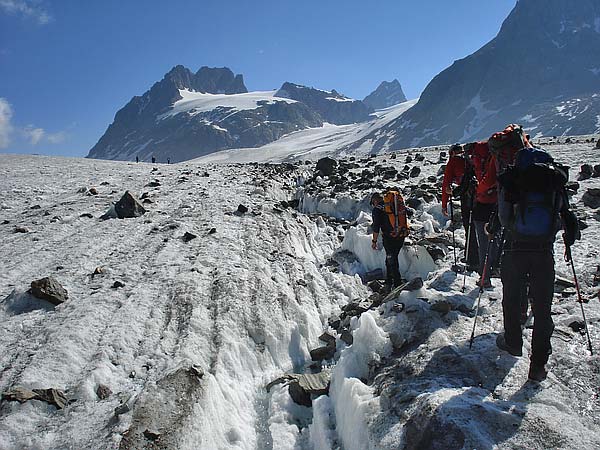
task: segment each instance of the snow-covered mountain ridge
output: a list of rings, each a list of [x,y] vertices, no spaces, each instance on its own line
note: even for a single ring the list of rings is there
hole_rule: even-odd
[[[459,292],[463,280],[450,271],[452,238],[437,199],[441,158],[439,149],[420,149],[409,153],[345,159],[328,175],[316,174],[314,164],[187,164],[156,165],[41,157],[0,155],[0,265],[0,393],[19,386],[29,389],[54,387],[63,390],[72,402],[61,411],[40,400],[0,403],[0,442],[4,448],[318,449],[481,448],[594,448],[600,445],[599,359],[586,353],[585,337],[568,326],[580,317],[572,289],[557,290],[553,306],[556,330],[549,379],[539,386],[526,382],[527,357],[513,358],[495,349],[494,336],[501,328],[501,281],[484,294],[474,349],[467,348],[477,294],[474,276],[468,276],[466,293]],[[423,276],[424,286],[378,306],[368,303],[373,294],[359,277],[384,266],[383,252],[370,249],[368,193],[399,184],[413,208],[413,234],[401,257],[403,277]],[[600,178],[584,179],[572,201],[587,224],[583,240],[574,247],[576,267],[588,302],[585,306],[595,349],[600,341],[600,306],[593,283],[600,226],[598,211],[582,205],[583,192],[600,186]],[[285,373],[311,371],[309,350],[322,346],[318,338],[325,329],[337,339],[335,357],[324,365],[332,370],[329,394],[313,399],[311,408],[294,404],[285,385],[265,386]],[[593,142],[548,145],[555,158],[572,166],[572,179],[581,163],[600,164]],[[55,308],[26,294],[30,281],[51,274],[69,291],[69,300]],[[127,190],[148,199],[146,215],[134,219],[97,220]],[[343,324],[354,338],[351,345],[345,342],[331,324],[360,300],[370,306]],[[569,273],[556,244],[557,271],[565,276]],[[102,383],[112,392],[102,400],[96,392]],[[459,248],[464,242],[464,232],[456,232]],[[527,355],[531,330],[524,330]],[[249,207],[246,213],[237,212],[239,203]],[[185,242],[185,231],[198,236]],[[298,209],[289,208],[293,198],[298,201]]]

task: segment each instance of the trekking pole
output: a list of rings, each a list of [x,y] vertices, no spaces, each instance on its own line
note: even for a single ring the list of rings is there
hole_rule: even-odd
[[[456,271],[458,266],[457,265],[456,245],[455,234],[454,223],[453,225],[454,220],[453,207],[453,200],[451,196],[450,198],[450,214],[451,218],[452,238],[453,245],[454,265],[454,270]]]
[[[583,301],[575,269],[570,246],[565,243],[565,258],[570,264],[572,270],[577,293],[578,295],[578,302],[580,303],[582,315],[584,323],[584,327],[586,334],[588,343],[588,347],[591,356],[593,356],[593,352],[591,340],[588,329],[587,322],[583,305]]]
[[[472,207],[469,211],[469,223],[467,231],[467,241],[465,251],[465,262],[466,266],[468,266],[469,254],[470,245],[471,239],[472,225]],[[465,293],[466,277],[467,268],[465,266],[465,269],[463,279],[463,285],[461,289],[461,292]]]
[[[478,299],[476,308],[476,312],[472,331],[469,344],[469,347],[471,350],[474,339],[477,321],[480,306],[480,302],[484,289],[485,280],[487,275],[488,258],[494,241],[494,236],[492,236],[489,241],[488,244],[485,257],[485,261],[480,282],[480,286]]]

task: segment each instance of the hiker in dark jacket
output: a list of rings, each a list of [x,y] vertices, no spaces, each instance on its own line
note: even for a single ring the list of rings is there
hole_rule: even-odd
[[[503,250],[501,275],[503,286],[503,308],[504,332],[498,335],[496,342],[499,348],[515,356],[521,356],[523,340],[520,320],[523,288],[528,280],[534,320],[528,379],[538,381],[545,379],[547,374],[545,366],[552,351],[551,338],[554,328],[551,311],[555,270],[554,265],[553,244],[561,223],[560,217],[568,213],[568,206],[564,191],[554,187],[544,179],[534,189],[530,184],[534,184],[532,173],[525,171],[534,164],[526,165],[523,161],[527,158],[542,158],[552,161],[550,156],[542,150],[534,148],[524,139],[524,148],[517,152],[515,165],[518,169],[510,169],[497,175],[502,188],[499,200],[499,222],[487,226],[492,230],[502,225],[507,231]],[[550,199],[543,215],[539,217],[549,217],[553,220],[541,220],[527,204],[529,196],[539,194]],[[510,178],[513,173],[516,178]]]
[[[404,237],[392,237],[392,225],[384,209],[384,203],[383,198],[379,193],[375,193],[371,196],[372,216],[372,228],[373,232],[372,239],[372,249],[377,250],[377,243],[380,232],[383,238],[383,244],[386,254],[386,283],[391,287],[401,286],[402,280],[399,270],[399,263],[398,259],[399,253],[404,243]]]

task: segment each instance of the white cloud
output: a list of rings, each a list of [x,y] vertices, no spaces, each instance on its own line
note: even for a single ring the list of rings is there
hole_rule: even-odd
[[[5,98],[0,98],[0,149],[7,148],[10,142],[10,135],[12,131],[12,126],[11,122],[12,116],[12,110],[11,106]]]
[[[47,139],[50,143],[54,144],[57,144],[65,142],[68,136],[66,132],[62,131],[54,133],[51,133],[47,135]]]
[[[41,7],[39,5],[39,1],[31,0],[0,0],[0,11],[15,15],[19,14],[25,17],[31,18],[41,25],[44,25],[52,21],[52,17]]]
[[[41,128],[37,128],[32,125],[29,125],[23,129],[22,132],[25,137],[31,145],[35,146],[43,139],[46,134],[45,130]]]

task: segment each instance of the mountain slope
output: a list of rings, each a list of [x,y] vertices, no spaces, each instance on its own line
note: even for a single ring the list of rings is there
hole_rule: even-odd
[[[115,115],[114,121],[88,154],[88,158],[133,160],[137,156],[143,161],[155,157],[162,162],[178,162],[223,149],[234,147],[256,147],[273,141],[285,134],[304,128],[322,126],[322,120],[319,114],[302,103],[276,97],[273,92],[248,93],[241,75],[234,75],[228,68],[214,69],[203,67],[195,74],[182,66],[176,66],[148,91],[140,97],[135,97]]]
[[[560,103],[574,101],[581,96],[587,99],[600,92],[600,64],[594,56],[600,54],[600,2],[590,0],[573,2],[566,0],[520,0],[503,24],[499,33],[493,40],[472,55],[458,61],[435,77],[425,89],[418,103],[404,116],[381,131],[386,147],[395,149],[421,145],[429,145],[485,138],[508,123],[517,122],[530,115],[537,117],[543,115],[547,120],[537,123],[536,134],[566,134],[576,121],[574,117],[566,118],[560,115]],[[585,126],[577,132],[592,133],[600,130],[600,125],[584,118]],[[590,108],[593,115],[600,115],[596,101]]]

